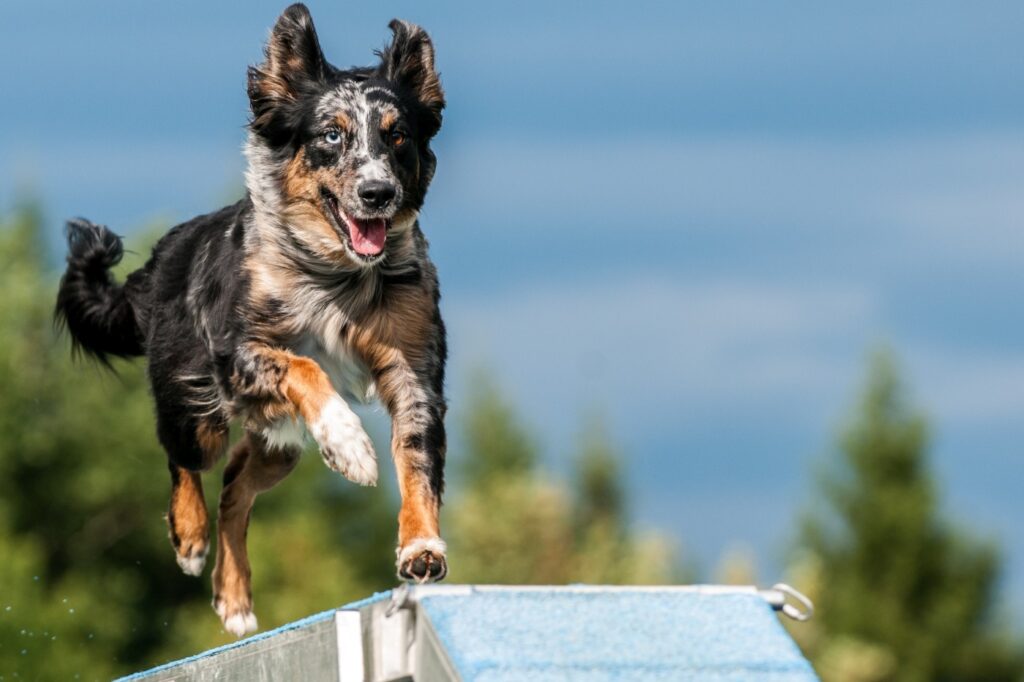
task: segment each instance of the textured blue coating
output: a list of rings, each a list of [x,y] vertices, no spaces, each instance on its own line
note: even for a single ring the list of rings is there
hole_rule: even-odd
[[[331,609],[284,625],[274,629],[188,657],[160,665],[150,669],[117,679],[115,682],[126,682],[132,680],[140,680],[167,669],[213,656],[226,651],[247,646],[256,642],[267,639],[279,634],[297,629],[325,620],[332,619],[338,609]],[[356,609],[391,597],[391,591],[385,591],[341,607],[345,609]]]
[[[476,591],[470,595],[424,595],[419,601],[462,679],[483,682],[558,680],[707,680],[718,681],[759,680],[786,682],[818,680],[812,669],[781,626],[771,608],[758,594],[705,594],[679,591],[579,590]]]
[[[708,594],[697,591],[602,588],[563,588],[470,589],[469,593],[425,594],[418,599],[462,679],[484,682],[591,680],[678,680],[800,682],[818,680],[763,598],[753,593]],[[120,679],[141,680],[160,671],[241,647],[333,617],[333,609],[215,649]],[[342,607],[357,608],[390,598],[390,591]]]

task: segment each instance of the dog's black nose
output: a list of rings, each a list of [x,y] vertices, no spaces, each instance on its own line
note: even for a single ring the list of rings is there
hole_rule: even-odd
[[[379,209],[385,206],[395,197],[396,191],[394,186],[389,182],[377,180],[372,180],[364,182],[360,185],[357,192],[364,205],[372,209]]]

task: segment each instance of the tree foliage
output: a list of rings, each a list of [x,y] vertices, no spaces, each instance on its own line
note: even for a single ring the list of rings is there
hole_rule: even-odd
[[[597,422],[590,424],[580,441],[580,452],[576,454],[575,490],[550,477],[540,466],[541,457],[535,442],[487,374],[478,374],[468,402],[471,407],[465,423],[464,450],[460,453],[458,472],[468,485],[454,497],[446,516],[450,545],[458,560],[453,563],[451,579],[459,582],[560,584],[576,582],[624,584],[650,584],[671,582],[679,577],[671,546],[660,534],[637,534],[629,528],[623,478],[607,435]]]
[[[894,362],[888,354],[880,353],[873,358],[866,387],[852,421],[841,436],[837,455],[821,479],[822,504],[804,525],[794,581],[811,591],[819,608],[813,628],[793,628],[825,680],[1020,680],[1024,665],[1021,653],[997,626],[996,599],[999,556],[993,544],[980,542],[951,527],[942,515],[927,454],[929,435],[926,420],[908,405]]]

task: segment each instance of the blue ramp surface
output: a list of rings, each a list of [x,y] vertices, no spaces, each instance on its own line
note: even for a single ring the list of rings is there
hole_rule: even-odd
[[[232,644],[125,678],[155,682],[273,682],[298,679],[304,682],[519,682],[544,681],[677,680],[802,682],[818,679],[780,623],[772,607],[785,608],[786,595],[775,588],[760,592],[753,587],[679,586],[651,587],[574,586],[548,587],[516,586],[405,586]]]
[[[607,588],[478,588],[466,594],[425,594],[417,600],[460,678],[488,682],[523,680],[764,680],[794,682],[818,679],[782,626],[771,607],[755,592],[703,592],[699,590]]]

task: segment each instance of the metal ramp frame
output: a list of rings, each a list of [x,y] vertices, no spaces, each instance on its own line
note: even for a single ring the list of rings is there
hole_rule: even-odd
[[[526,680],[767,680],[783,682],[818,680],[772,611],[780,611],[797,620],[807,620],[813,607],[802,595],[782,584],[765,591],[750,587],[702,586],[637,587],[589,586],[404,586],[201,654],[132,675],[121,680],[251,682],[289,680],[345,682],[372,682],[472,680],[499,682]]]

